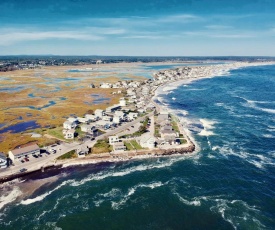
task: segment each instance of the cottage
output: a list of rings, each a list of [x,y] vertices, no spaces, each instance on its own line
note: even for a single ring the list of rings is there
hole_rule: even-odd
[[[120,106],[125,107],[126,105],[126,100],[124,98],[120,98],[119,102]]]
[[[82,132],[93,132],[91,131],[96,128],[95,127],[94,125],[90,125],[84,124],[80,126]]]
[[[67,139],[74,139],[75,131],[74,129],[70,129],[68,130],[63,130],[64,138]]]
[[[105,115],[104,111],[100,109],[96,109],[95,112],[94,112],[96,117],[101,118],[103,118],[101,117]]]
[[[116,114],[113,118],[113,122],[116,124],[118,124],[122,121],[121,120],[120,116],[116,116]]]
[[[71,122],[73,122],[77,123],[78,121],[78,119],[74,117],[69,117],[67,120]]]
[[[1,152],[0,153],[0,168],[6,168],[7,166],[7,158],[5,154]]]
[[[155,137],[153,137],[150,133],[146,133],[142,135],[139,140],[141,147],[145,148],[149,148],[150,149],[155,148],[155,144],[156,140]]]
[[[106,130],[110,128],[113,124],[114,123],[106,121],[100,120],[96,122],[96,127],[100,128],[104,128]]]
[[[165,140],[166,141],[175,141],[176,137],[178,137],[178,133],[173,130],[171,125],[165,125],[165,126],[161,128],[160,132],[161,138]]]
[[[28,156],[32,154],[40,154],[40,149],[37,144],[32,144],[21,148],[19,148],[9,151],[9,157],[13,162],[16,159],[23,157]]]
[[[128,120],[133,120],[138,117],[138,113],[130,112],[128,115]]]
[[[121,118],[123,120],[125,116],[125,113],[122,111],[115,111],[115,116],[117,116]]]
[[[67,120],[67,122],[66,120],[63,124],[63,128],[66,129],[72,129],[76,128],[77,124],[75,122],[71,122]]]
[[[112,117],[108,116],[103,116],[102,119],[104,121],[111,121],[112,119]]]
[[[91,122],[97,121],[97,117],[95,115],[91,114],[86,114],[85,117],[87,119],[90,121],[93,121]]]
[[[109,144],[112,145],[119,142],[119,140],[118,136],[114,135],[116,136],[109,136]]]
[[[77,118],[80,123],[88,123],[90,120],[89,119],[85,117],[86,118],[81,117],[79,117]]]
[[[76,149],[76,152],[79,158],[83,158],[84,157],[89,153],[89,149],[88,146],[83,146],[83,145],[79,147]]]
[[[159,123],[168,121],[169,117],[168,118],[168,114],[159,114],[157,118],[157,122],[159,122]]]
[[[121,108],[122,107],[118,104],[114,104],[116,105],[111,106],[107,108],[106,109],[107,114],[108,113],[112,113]]]
[[[119,143],[115,143],[113,146],[113,149],[114,153],[119,152],[125,151],[126,149],[126,147],[123,142],[117,142]]]

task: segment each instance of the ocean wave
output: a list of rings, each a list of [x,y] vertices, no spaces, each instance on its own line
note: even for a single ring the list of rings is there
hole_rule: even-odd
[[[12,191],[8,191],[5,195],[1,195],[0,198],[0,210],[6,205],[13,202],[14,201],[21,195],[22,195],[22,193],[19,188],[15,186]]]
[[[200,119],[200,121],[204,128],[198,135],[203,136],[209,136],[214,135],[216,134],[212,131],[211,130],[215,128],[214,125],[215,124],[219,123],[218,122],[213,120],[205,119]]]
[[[184,155],[183,157],[171,158],[167,160],[161,161],[159,161],[159,160],[152,164],[147,164],[149,165],[144,164],[136,166],[126,169],[121,170],[121,171],[101,172],[97,174],[93,174],[79,181],[75,181],[70,184],[72,186],[79,186],[84,184],[90,181],[97,180],[102,180],[109,177],[122,177],[132,173],[137,172],[148,170],[157,169],[168,167],[169,167],[175,163],[184,159],[186,159],[186,157]]]
[[[241,103],[241,105],[243,105],[245,107],[254,109],[260,111],[272,114],[275,114],[275,109],[268,108],[258,107],[260,106],[256,105],[257,103],[256,101],[246,100],[246,103]]]
[[[130,198],[138,189],[143,188],[147,188],[154,189],[160,187],[169,183],[170,182],[163,183],[159,181],[157,182],[153,182],[146,184],[141,183],[137,185],[128,189],[128,192],[124,195],[122,199],[117,202],[113,201],[111,203],[112,208],[115,210],[117,210],[127,202]]]
[[[22,200],[21,203],[23,205],[27,205],[37,202],[44,200],[44,199],[55,191],[64,186],[68,184],[73,182],[73,180],[70,180],[66,181],[62,182],[62,183],[52,190],[45,193],[34,198],[31,198],[26,200]]]

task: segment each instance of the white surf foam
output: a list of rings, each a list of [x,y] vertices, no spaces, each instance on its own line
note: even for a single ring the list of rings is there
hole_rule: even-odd
[[[216,134],[212,131],[211,130],[215,128],[214,125],[215,124],[219,123],[213,120],[205,119],[200,119],[200,121],[204,128],[198,135],[203,136],[209,136],[214,135]]]
[[[12,191],[9,192],[5,195],[1,195],[0,198],[0,210],[6,205],[13,202],[14,201],[19,197],[22,193],[19,188],[15,186]]]
[[[37,202],[44,200],[44,199],[55,191],[64,186],[65,185],[69,184],[69,183],[73,182],[73,180],[70,180],[66,181],[62,182],[62,183],[52,190],[41,195],[34,198],[31,198],[26,200],[22,200],[21,203],[23,205],[27,205]]]

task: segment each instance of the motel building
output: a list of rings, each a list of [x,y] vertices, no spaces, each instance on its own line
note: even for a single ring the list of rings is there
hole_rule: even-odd
[[[29,146],[19,148],[9,151],[9,157],[13,162],[17,159],[21,158],[22,157],[26,157],[30,155],[36,154],[40,154],[40,149],[38,145],[37,144],[33,144],[31,145],[27,145]]]

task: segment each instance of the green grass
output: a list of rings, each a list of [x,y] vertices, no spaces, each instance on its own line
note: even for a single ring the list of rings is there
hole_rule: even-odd
[[[137,140],[131,140],[130,142],[134,147],[136,150],[142,149],[142,147],[135,141]]]
[[[79,127],[78,126],[75,130],[77,134],[77,138],[81,138],[85,136],[87,134],[85,132],[81,131],[81,128]]]
[[[71,151],[64,154],[57,158],[59,160],[67,159],[76,158],[77,157],[77,153],[76,155],[75,150],[71,150]]]
[[[49,129],[47,133],[50,135],[59,139],[66,140],[64,137],[63,132],[62,134],[63,128],[64,127],[56,127],[58,128],[50,129]]]
[[[134,149],[130,143],[128,142],[124,142],[125,145],[127,150],[129,151],[134,150]]]
[[[92,153],[96,154],[109,152],[113,150],[112,149],[107,140],[98,140],[92,149]]]

